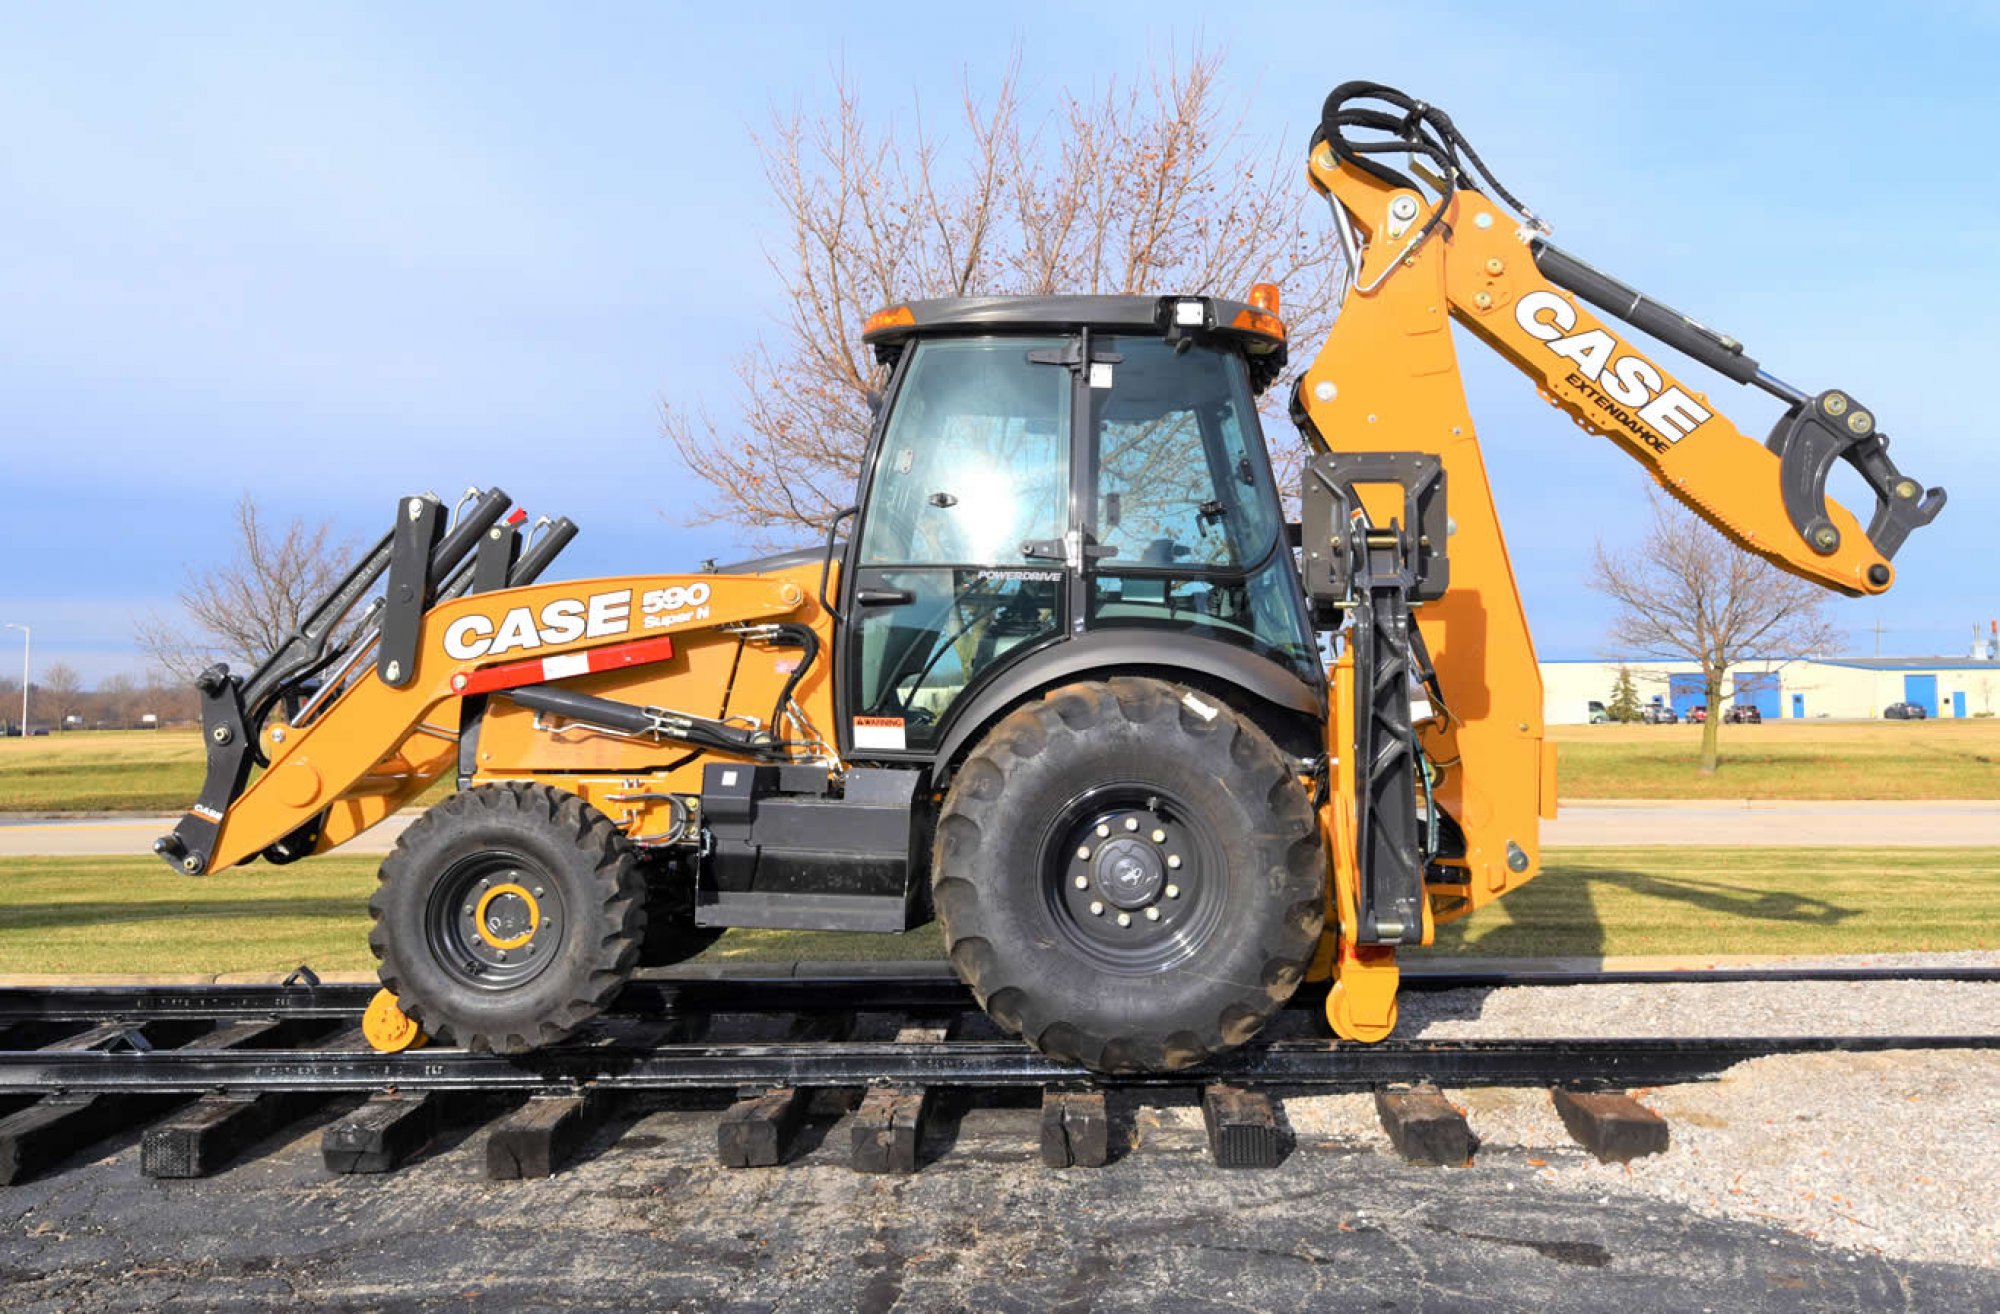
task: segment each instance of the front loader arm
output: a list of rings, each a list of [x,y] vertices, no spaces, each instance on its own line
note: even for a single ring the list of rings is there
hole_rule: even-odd
[[[792,581],[755,575],[681,576],[622,577],[533,585],[454,598],[431,607],[416,620],[412,669],[394,686],[369,667],[341,691],[306,725],[270,720],[257,732],[269,765],[252,779],[245,768],[220,781],[214,768],[202,802],[156,850],[189,874],[226,870],[301,835],[286,860],[334,848],[393,813],[459,764],[460,700],[486,691],[560,680],[607,668],[592,656],[606,653],[614,666],[627,660],[664,661],[685,636],[781,620],[805,604],[805,593]],[[698,587],[700,604],[658,606],[654,600],[689,598]]]

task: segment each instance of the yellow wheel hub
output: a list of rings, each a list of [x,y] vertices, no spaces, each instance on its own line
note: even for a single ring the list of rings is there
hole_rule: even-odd
[[[416,1023],[401,1010],[396,996],[387,989],[380,989],[365,1009],[362,1025],[363,1034],[370,1046],[378,1052],[393,1053],[422,1047],[429,1038]]]
[[[518,883],[508,882],[492,886],[482,893],[474,912],[475,931],[483,941],[496,950],[512,950],[529,944],[541,922],[541,910],[538,902],[530,891]],[[511,900],[497,911],[494,906],[502,897]],[[519,916],[524,908],[526,918]]]

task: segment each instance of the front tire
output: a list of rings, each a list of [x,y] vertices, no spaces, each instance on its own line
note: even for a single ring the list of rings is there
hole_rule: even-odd
[[[1121,677],[1063,687],[1012,712],[994,727],[957,773],[939,816],[933,891],[953,966],[994,1020],[1053,1058],[1108,1072],[1174,1070],[1198,1063],[1250,1039],[1295,991],[1323,929],[1325,867],[1312,807],[1292,767],[1258,727],[1215,699],[1157,679]]]
[[[406,1014],[431,1034],[477,1051],[520,1053],[564,1039],[601,1011],[632,974],[646,932],[645,883],[634,848],[605,815],[567,792],[539,784],[511,783],[463,790],[429,810],[406,830],[383,865],[371,906],[370,947],[380,961],[379,977]]]

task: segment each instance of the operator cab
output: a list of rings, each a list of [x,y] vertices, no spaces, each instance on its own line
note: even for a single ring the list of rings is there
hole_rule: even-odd
[[[1258,289],[1251,305],[1217,298],[1116,296],[975,298],[908,302],[870,317],[864,337],[892,372],[862,476],[859,519],[848,543],[841,594],[841,750],[855,759],[930,760],[976,726],[992,703],[1029,692],[1040,669],[1154,665],[1203,670],[1311,715],[1321,703],[1324,683],[1254,400],[1283,367],[1286,347],[1274,289]]]

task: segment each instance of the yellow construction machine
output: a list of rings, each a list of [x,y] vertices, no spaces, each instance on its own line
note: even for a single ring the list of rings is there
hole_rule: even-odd
[[[518,1052],[562,1039],[601,1009],[639,965],[690,955],[726,926],[901,932],[936,916],[955,968],[995,1020],[1049,1055],[1101,1071],[1170,1070],[1198,1063],[1252,1037],[1310,974],[1330,975],[1329,1024],[1353,1042],[1390,1034],[1401,951],[1537,875],[1539,818],[1554,815],[1556,783],[1535,657],[1456,365],[1453,320],[1519,368],[1587,433],[1611,438],[1721,533],[1786,570],[1851,596],[1888,589],[1894,552],[1945,500],[1898,473],[1872,410],[1840,388],[1806,393],[1768,375],[1734,342],[1619,284],[1554,246],[1436,108],[1360,82],[1334,91],[1309,153],[1309,183],[1331,199],[1350,274],[1336,327],[1295,385],[1291,413],[1310,449],[1297,522],[1286,523],[1256,403],[1287,363],[1278,293],[913,300],[873,315],[864,329],[887,378],[856,500],[816,547],[708,572],[540,582],[574,527],[561,520],[527,533],[498,490],[470,494],[453,515],[429,495],[400,501],[393,528],[277,654],[245,680],[218,665],[201,679],[209,768],[201,799],[156,850],[189,874],[328,852],[448,778],[457,786],[401,834],[371,904],[382,982],[409,1021],[469,1047]],[[1786,406],[1768,440],[1755,441],[1599,315],[1612,317]],[[1836,460],[1856,469],[1876,499],[1867,524],[1825,494]]]

